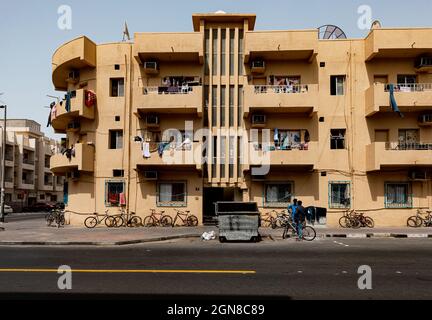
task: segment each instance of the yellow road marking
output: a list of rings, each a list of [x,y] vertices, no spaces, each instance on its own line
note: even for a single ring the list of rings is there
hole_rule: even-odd
[[[38,273],[56,273],[61,272],[70,271],[74,273],[191,273],[220,274],[256,274],[256,271],[250,270],[181,270],[149,269],[134,269],[130,270],[114,269],[70,269],[72,270],[64,269],[38,269],[20,268],[5,268],[0,270],[0,272],[7,273],[7,272]]]

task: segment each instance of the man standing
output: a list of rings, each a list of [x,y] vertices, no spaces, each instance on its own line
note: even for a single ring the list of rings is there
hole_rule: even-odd
[[[295,220],[295,216],[298,205],[297,199],[294,199],[292,205],[291,203],[288,207],[288,211],[291,211],[291,216],[293,223]]]
[[[297,241],[301,241],[303,238],[303,224],[305,220],[306,216],[306,212],[304,207],[302,205],[302,201],[298,201],[295,215],[294,216],[294,221],[296,224],[297,229],[298,237]]]

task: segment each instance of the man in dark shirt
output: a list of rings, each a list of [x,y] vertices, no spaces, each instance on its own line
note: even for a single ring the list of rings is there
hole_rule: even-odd
[[[306,216],[306,211],[304,207],[302,205],[302,201],[298,201],[297,205],[298,204],[295,215],[295,221],[297,229],[298,237],[297,241],[301,241],[303,237],[303,224],[305,220]]]

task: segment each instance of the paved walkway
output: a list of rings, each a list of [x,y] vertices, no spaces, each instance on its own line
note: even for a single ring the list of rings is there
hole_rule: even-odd
[[[9,222],[3,225],[5,230],[0,232],[0,245],[122,245],[185,238],[198,238],[206,231],[217,231],[217,227],[198,227],[190,228],[186,227],[166,228],[130,228],[108,229],[104,227],[98,227],[94,229],[88,229],[81,227],[66,226],[61,228],[53,227],[47,227],[43,219],[29,219],[31,220],[13,221]],[[432,238],[432,228],[420,228],[416,229],[408,228],[387,228],[361,229],[357,230],[320,227],[316,227],[318,237],[346,237],[355,238],[378,237],[413,237]],[[281,229],[274,230],[267,228],[261,228],[260,233],[264,239],[268,239],[277,241],[281,239],[282,233]]]

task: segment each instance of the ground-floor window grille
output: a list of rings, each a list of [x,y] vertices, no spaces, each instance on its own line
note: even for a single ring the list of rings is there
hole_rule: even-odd
[[[287,183],[268,183],[264,185],[264,207],[287,207],[292,200],[294,192],[294,182],[289,182]]]
[[[412,208],[412,188],[411,183],[407,182],[405,183],[385,183],[385,208]]]
[[[120,195],[124,193],[124,182],[122,181],[107,181],[105,185],[105,204],[108,206],[119,206],[121,203]]]
[[[186,182],[162,182],[158,184],[158,189],[157,206],[186,206]]]
[[[350,208],[350,183],[348,182],[330,182],[329,185],[329,207],[332,208]]]

